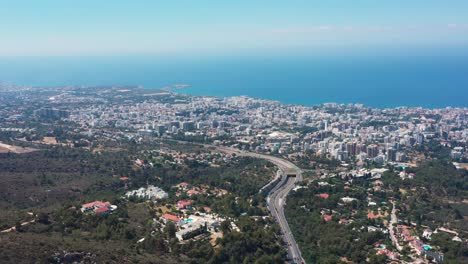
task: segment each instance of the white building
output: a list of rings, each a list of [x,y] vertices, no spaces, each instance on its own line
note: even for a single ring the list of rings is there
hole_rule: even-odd
[[[130,198],[130,197],[145,198],[151,200],[163,199],[168,198],[168,196],[167,192],[166,192],[160,188],[155,186],[150,185],[146,188],[143,188],[143,187],[136,190],[130,191],[128,191],[125,195],[125,197]]]

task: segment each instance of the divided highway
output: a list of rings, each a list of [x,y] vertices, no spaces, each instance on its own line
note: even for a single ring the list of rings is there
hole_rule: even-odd
[[[278,177],[282,178],[269,193],[267,197],[267,205],[272,215],[279,225],[281,229],[284,240],[288,248],[288,254],[291,260],[291,263],[305,263],[301,255],[299,247],[293,236],[284,214],[284,208],[287,195],[295,186],[296,182],[302,181],[302,173],[301,169],[291,162],[277,157],[256,153],[239,151],[228,147],[218,147],[216,148],[224,152],[235,153],[240,156],[248,156],[267,160],[274,164],[279,168],[280,172],[273,180],[272,183],[277,181]]]
[[[305,262],[301,255],[300,249],[293,236],[284,214],[284,209],[286,198],[289,192],[294,188],[296,183],[302,181],[302,170],[291,162],[278,157],[250,152],[242,151],[229,147],[204,144],[199,144],[208,147],[213,147],[220,151],[227,153],[235,154],[239,156],[244,156],[253,157],[270,161],[272,163],[277,166],[280,172],[276,176],[270,183],[263,187],[261,191],[277,181],[280,176],[282,178],[268,194],[267,198],[267,205],[270,212],[281,228],[283,239],[287,246],[289,262],[297,264]],[[176,141],[182,143],[189,143],[182,141]]]

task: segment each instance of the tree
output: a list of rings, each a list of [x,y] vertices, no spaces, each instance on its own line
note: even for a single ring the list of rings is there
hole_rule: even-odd
[[[18,220],[15,224],[15,230],[18,232],[22,232],[23,230],[23,228],[20,222]]]
[[[108,239],[110,235],[110,231],[108,225],[107,227],[106,223],[102,222],[97,226],[96,233],[96,237],[99,239]]]
[[[371,255],[371,257],[369,259],[369,263],[374,264],[385,263],[387,258],[386,255],[382,254],[378,255]]]
[[[221,230],[223,234],[227,234],[230,230],[230,221],[228,220],[226,220],[222,222],[220,226],[220,230]]]
[[[44,224],[49,224],[49,218],[48,214],[42,212],[38,214],[37,219],[38,222]]]
[[[164,228],[164,232],[166,235],[168,239],[176,238],[175,237],[176,231],[176,227],[174,223],[170,222],[168,222]]]

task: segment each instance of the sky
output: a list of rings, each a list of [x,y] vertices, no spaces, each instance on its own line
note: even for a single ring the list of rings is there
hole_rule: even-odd
[[[468,0],[319,0],[238,0],[234,1],[208,0],[101,0],[0,0],[0,56],[53,56],[173,54],[196,55],[275,53],[275,54],[356,52],[364,50],[416,50],[452,51],[468,47]]]

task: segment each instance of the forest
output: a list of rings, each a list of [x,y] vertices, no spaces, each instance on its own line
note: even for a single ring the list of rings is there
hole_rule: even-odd
[[[2,230],[13,226],[18,229],[1,235],[0,252],[0,262],[21,262],[41,259],[45,262],[58,263],[68,258],[76,258],[86,262],[133,263],[233,263],[282,263],[285,258],[285,251],[278,236],[278,227],[270,219],[261,217],[267,215],[263,197],[257,193],[274,175],[274,167],[263,161],[250,158],[236,158],[231,162],[215,168],[198,163],[173,165],[164,163],[146,167],[135,167],[133,163],[135,159],[142,156],[142,150],[154,147],[146,145],[134,145],[130,143],[125,147],[119,146],[108,147],[104,146],[95,151],[86,148],[46,147],[32,153],[22,154],[5,153],[0,155],[0,175],[4,183],[0,188],[1,201],[0,226]],[[235,221],[240,231],[221,226],[223,234],[213,247],[207,237],[201,236],[199,240],[181,244],[174,240],[174,233],[166,228],[163,233],[153,232],[155,228],[152,220],[154,212],[147,202],[122,200],[125,186],[118,180],[122,175],[131,178],[128,188],[136,188],[150,184],[160,186],[170,193],[170,198],[164,203],[172,203],[185,197],[174,198],[172,186],[181,182],[187,182],[196,186],[205,185],[211,188],[223,188],[229,193],[221,197],[199,196],[192,197],[195,207],[207,206],[217,213]],[[117,206],[118,210],[108,215],[96,215],[82,214],[79,209],[82,204],[94,200],[108,201]],[[36,221],[26,225],[20,223],[32,220]],[[181,149],[190,150],[190,146],[183,145]],[[136,243],[142,238],[146,238],[143,243]]]

